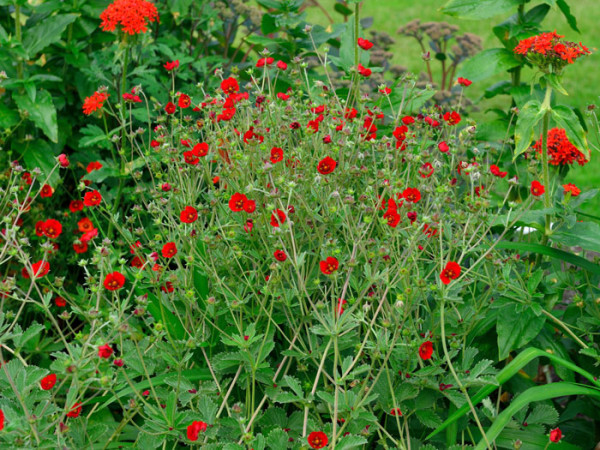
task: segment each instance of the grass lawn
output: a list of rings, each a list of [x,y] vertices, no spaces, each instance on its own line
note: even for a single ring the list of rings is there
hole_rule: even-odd
[[[398,35],[396,31],[402,25],[417,18],[423,21],[447,21],[460,26],[460,32],[469,32],[479,35],[483,40],[484,49],[502,46],[492,32],[492,27],[508,18],[500,16],[491,19],[474,21],[460,20],[444,15],[438,8],[446,2],[439,0],[364,0],[361,17],[372,17],[374,21],[371,28],[389,33],[397,41],[392,48],[394,55],[393,63],[407,67],[411,72],[418,73],[425,70],[419,46],[414,39]],[[560,11],[551,10],[544,23],[549,31],[555,30],[571,41],[581,41],[591,49],[600,49],[600,34],[597,30],[597,22],[600,18],[600,7],[597,0],[570,0],[572,14],[577,18],[580,35],[570,28]],[[598,71],[599,57],[597,52],[589,57],[584,58],[565,71],[564,84],[570,96],[562,96],[558,101],[584,109],[591,103],[600,103],[599,98],[600,92]],[[570,172],[566,180],[586,190],[600,186],[600,153],[592,149],[591,162],[583,167],[576,166]],[[480,98],[485,89],[495,82],[509,77],[501,76],[483,81],[478,85],[474,84],[469,89],[470,97],[475,101]],[[328,22],[324,15],[316,8],[310,8],[308,12],[310,21],[326,26]],[[490,100],[484,99],[478,103],[483,115],[485,110],[507,100],[507,96]],[[335,20],[341,20],[341,15],[333,12],[334,0],[320,0],[321,4],[334,16]],[[600,208],[600,198],[597,198],[584,209],[592,214]],[[522,80],[526,82],[532,79],[533,71],[523,73]],[[590,142],[594,147],[598,144],[593,137]]]

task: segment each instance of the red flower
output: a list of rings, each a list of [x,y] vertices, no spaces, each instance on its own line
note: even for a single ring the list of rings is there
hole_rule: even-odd
[[[80,402],[76,402],[70,409],[67,413],[66,416],[68,417],[75,418],[79,416],[81,412],[82,408],[81,404]]]
[[[357,71],[358,69],[359,74],[365,77],[369,77],[372,73],[371,69],[367,68],[366,68],[360,64],[359,63]]]
[[[123,32],[131,35],[143,33],[147,32],[147,21],[151,22],[158,21],[158,12],[154,4],[144,0],[116,0],[106,8],[100,15],[102,22],[99,26],[105,31],[114,31],[119,23],[122,27]]]
[[[383,218],[387,220],[387,225],[393,228],[397,226],[400,221],[401,217],[395,208],[388,208],[388,210],[384,213]]]
[[[579,195],[580,195],[581,191],[577,186],[571,183],[567,183],[569,184],[562,185],[564,190],[565,196],[567,193],[571,193],[571,196],[575,197]]]
[[[532,195],[538,197],[544,194],[545,192],[545,187],[539,181],[535,180],[531,184],[530,190]]]
[[[63,168],[66,168],[70,166],[70,162],[66,154],[63,153],[58,156],[59,165]]]
[[[326,447],[328,444],[328,437],[324,432],[320,431],[312,431],[308,436],[307,441],[311,448],[316,449],[320,449]]]
[[[447,112],[443,115],[443,119],[450,125],[456,125],[461,122],[461,117],[459,113],[455,111],[450,111],[452,112]]]
[[[270,162],[274,164],[283,160],[283,151],[282,149],[277,147],[273,147],[271,150]]]
[[[57,378],[56,374],[50,374],[41,379],[40,384],[41,388],[44,390],[49,390],[53,388],[56,383],[57,379]]]
[[[62,230],[62,226],[58,220],[52,219],[47,219],[43,224],[43,232],[47,237],[51,239],[55,239],[61,234]]]
[[[550,157],[549,162],[552,165],[570,165],[576,162],[581,166],[585,165],[588,161],[583,153],[572,144],[569,140],[564,129],[554,128],[548,131],[547,139],[548,155]],[[532,146],[540,156],[542,152],[542,139],[541,138]]]
[[[283,71],[287,70],[288,65],[284,62],[280,60],[281,61],[278,61],[276,65],[278,69],[282,70]]]
[[[231,77],[227,78],[222,81],[220,86],[224,93],[227,94],[234,94],[238,92],[239,92],[239,86],[238,82],[235,78]]]
[[[98,355],[100,358],[107,359],[113,354],[113,350],[109,344],[105,344],[98,347]]]
[[[91,231],[94,227],[93,223],[89,218],[85,217],[83,218],[77,222],[78,226],[78,230],[83,233]]]
[[[4,413],[2,409],[0,409],[0,431],[3,430],[4,426],[5,418]]]
[[[166,293],[171,293],[174,291],[174,287],[172,283],[173,282],[168,281],[164,284],[166,285],[161,286],[161,290]]]
[[[343,299],[339,298],[341,299],[338,299],[337,310],[337,314],[339,315],[343,314],[344,310],[344,307],[347,303],[347,301]]]
[[[445,153],[449,151],[449,147],[447,143],[444,141],[443,141],[438,144],[438,148],[440,152]]]
[[[88,246],[87,242],[82,242],[80,243],[73,243],[73,248],[76,253],[81,254],[87,252],[88,248]]]
[[[196,209],[190,206],[186,206],[182,212],[181,211],[180,218],[181,222],[186,223],[192,223],[196,221],[198,217],[198,214]]]
[[[197,156],[202,157],[206,156],[208,153],[209,147],[207,143],[203,142],[195,145],[194,146],[192,150]]]
[[[207,428],[207,424],[205,422],[201,421],[193,421],[192,424],[187,427],[187,438],[191,441],[197,441],[200,432],[205,432]]]
[[[100,204],[102,199],[102,198],[101,194],[96,190],[94,190],[90,192],[86,192],[84,196],[83,202],[85,206],[96,206]]]
[[[243,228],[246,233],[251,233],[253,226],[253,220],[248,218]]]
[[[362,38],[358,38],[357,42],[359,47],[360,47],[365,50],[368,50],[372,48],[373,47],[373,43],[367,40]]]
[[[176,105],[169,101],[165,107],[165,112],[168,114],[173,114],[176,110]]]
[[[338,270],[339,266],[339,263],[336,257],[328,257],[324,260],[320,262],[320,269],[323,274],[328,275],[329,275]]]
[[[460,275],[461,271],[461,266],[457,263],[453,261],[449,261],[444,268],[440,274],[440,278],[443,283],[447,285],[451,282],[451,280],[457,279]]]
[[[173,242],[169,242],[163,245],[161,252],[164,258],[170,258],[174,257],[177,253],[177,251],[176,244]]]
[[[421,194],[418,188],[407,188],[403,191],[402,196],[408,201],[406,202],[418,203],[421,198]]]
[[[561,432],[560,428],[555,428],[550,431],[550,435],[549,436],[550,442],[557,443],[562,439],[562,430]]]
[[[50,269],[50,266],[49,262],[40,260],[32,265],[32,273],[34,278],[41,278],[48,274]],[[24,270],[23,274],[26,274],[26,278],[30,278],[31,274]]]
[[[44,221],[37,221],[35,227],[35,231],[36,235],[40,237],[44,235]]]
[[[324,175],[326,175],[332,173],[335,169],[337,164],[336,161],[331,158],[332,157],[327,156],[318,163],[317,168],[318,172]]]
[[[391,88],[387,87],[384,88],[379,90],[382,94],[387,95],[391,94],[392,91]]]
[[[434,169],[431,163],[427,162],[428,163],[424,163],[418,171],[419,175],[423,178],[428,178],[434,173]]]
[[[199,163],[199,159],[197,155],[193,150],[188,150],[190,151],[185,151],[183,154],[185,162],[190,165],[196,165]]]
[[[430,359],[433,353],[433,345],[431,341],[425,341],[420,345],[419,350],[419,355],[423,360],[427,360]]]
[[[167,71],[171,71],[179,67],[179,62],[178,60],[174,60],[176,61],[166,62],[163,66]]]
[[[83,104],[83,112],[85,115],[89,115],[103,107],[103,104],[109,96],[109,94],[105,93],[94,92],[91,97],[86,97]]]
[[[248,213],[252,213],[255,211],[256,207],[256,201],[254,200],[246,200],[243,207],[244,211]]]
[[[50,185],[46,184],[44,184],[40,192],[40,197],[45,198],[52,197],[54,190]]]
[[[273,64],[274,60],[274,58],[270,57],[264,57],[266,58],[262,58],[257,61],[256,66],[257,67],[269,66],[269,65]]]
[[[402,416],[402,412],[401,412],[400,408],[392,408],[390,412],[391,415],[394,416]]]
[[[246,144],[253,144],[262,143],[264,139],[264,137],[254,132],[254,127],[251,126],[248,131],[245,132],[243,136],[243,142]]]
[[[79,211],[83,210],[84,205],[82,201],[80,200],[72,200],[69,205],[69,208],[72,213],[75,213]]]
[[[96,161],[95,161],[88,163],[86,170],[88,174],[95,170],[98,170],[102,168],[103,166],[100,162]]]
[[[234,212],[239,212],[243,210],[244,208],[244,204],[248,201],[247,197],[243,194],[239,193],[234,193],[230,199],[229,202],[229,208]]]
[[[178,106],[183,109],[187,108],[191,105],[191,101],[190,97],[186,94],[181,94],[179,97],[178,102]]]
[[[462,77],[458,77],[457,82],[458,84],[463,86],[466,87],[470,86],[472,83],[472,81],[468,79]]]
[[[274,252],[274,256],[276,260],[282,262],[286,260],[287,258],[287,257],[286,253],[282,250],[277,250]]]
[[[125,277],[119,272],[115,271],[106,275],[104,282],[104,287],[108,290],[113,291],[121,289],[124,285],[125,281]]]
[[[495,176],[502,178],[506,177],[507,173],[507,172],[500,171],[499,167],[495,165],[491,165],[490,168],[490,172]]]
[[[144,262],[142,258],[138,256],[136,256],[131,260],[130,265],[135,268],[142,268],[144,264]]]
[[[286,221],[287,217],[284,211],[283,211],[279,209],[275,209],[271,216],[270,224],[274,227],[278,227]]]
[[[56,306],[59,307],[65,307],[66,305],[66,301],[63,297],[57,296],[54,300]]]

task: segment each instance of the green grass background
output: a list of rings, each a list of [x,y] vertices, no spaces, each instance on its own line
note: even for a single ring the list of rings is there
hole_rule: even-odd
[[[502,46],[491,30],[495,25],[505,20],[509,16],[498,16],[490,19],[474,21],[456,19],[443,14],[439,9],[446,1],[437,0],[364,0],[361,11],[361,18],[373,17],[373,24],[370,29],[384,31],[391,35],[396,41],[391,50],[395,53],[392,63],[404,66],[414,73],[425,71],[425,65],[421,58],[420,48],[414,39],[397,34],[397,28],[414,19],[419,19],[423,22],[432,21],[446,21],[460,26],[459,33],[470,32],[479,35],[483,41],[483,48],[487,49]],[[564,76],[564,85],[570,96],[559,95],[557,99],[560,103],[578,107],[585,110],[590,103],[600,104],[600,76],[598,72],[600,60],[598,53],[600,46],[600,29],[597,24],[600,19],[600,0],[568,0],[572,13],[576,17],[580,33],[571,30],[560,10],[551,10],[543,23],[548,31],[556,30],[560,34],[564,34],[566,39],[582,43],[595,51],[591,56],[581,59],[567,69]],[[600,186],[600,153],[595,149],[598,143],[595,135],[590,135],[590,143],[592,147],[591,161],[585,167],[573,166],[568,175],[566,181],[576,183],[583,191]],[[480,99],[485,89],[497,81],[508,78],[508,74],[504,74],[482,81],[469,87],[467,95],[474,101]],[[504,107],[509,100],[507,96],[494,99],[483,99],[477,103],[481,111],[478,115],[479,120],[495,116],[484,111],[497,105]],[[330,23],[318,8],[308,8],[308,21],[326,26]],[[342,16],[334,11],[335,0],[317,0],[338,21],[343,21]],[[600,198],[595,198],[584,210],[593,214],[600,209]],[[525,71],[521,80],[527,82],[532,79],[533,71]],[[534,6],[542,2],[532,1]],[[438,64],[433,63],[433,67],[437,68]],[[434,79],[440,79],[434,74]]]

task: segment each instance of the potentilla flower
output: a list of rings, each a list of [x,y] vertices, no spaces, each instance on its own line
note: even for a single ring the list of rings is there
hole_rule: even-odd
[[[93,228],[93,229],[83,234],[79,239],[82,243],[86,243],[93,239],[93,238],[97,237],[98,233],[98,229],[97,228]]]
[[[328,437],[324,432],[320,431],[313,431],[307,436],[307,441],[311,448],[316,449],[320,449],[326,447],[328,444]]]
[[[228,78],[223,80],[222,81],[220,85],[220,86],[223,92],[228,95],[238,93],[239,91],[239,86],[238,82],[235,78],[231,77]]]
[[[239,193],[234,193],[230,199],[228,204],[231,211],[235,212],[239,212],[243,210],[244,210],[244,204],[248,201],[247,197],[243,194]]]
[[[434,173],[434,169],[432,164],[428,162],[426,163],[425,163],[420,167],[418,171],[419,175],[423,178],[429,178]]]
[[[88,248],[88,244],[85,242],[76,242],[74,243],[73,244],[73,248],[76,253],[81,254],[87,252]]]
[[[243,142],[246,144],[254,144],[261,143],[264,141],[264,137],[254,132],[254,128],[255,127],[251,126],[248,131],[245,132],[243,136]]]
[[[86,168],[86,171],[88,174],[94,171],[94,170],[98,170],[102,168],[104,166],[98,161],[93,161],[88,164]]]
[[[287,255],[286,254],[284,251],[279,249],[274,252],[274,256],[277,261],[283,262],[287,259]]]
[[[178,102],[178,106],[183,109],[187,108],[191,105],[191,101],[190,97],[186,94],[181,94],[179,97]]]
[[[270,57],[264,57],[266,58],[262,58],[257,61],[256,65],[257,69],[259,67],[269,66],[274,63],[274,58]]]
[[[50,265],[49,262],[40,260],[32,265],[32,269],[31,274],[26,270],[24,268],[23,274],[26,278],[30,278],[32,273],[34,278],[41,278],[48,274],[50,269]]]
[[[169,243],[164,244],[161,251],[162,255],[166,258],[170,258],[174,257],[177,253],[176,243],[172,242],[167,242]]]
[[[566,184],[562,185],[564,190],[564,194],[570,193],[573,197],[580,195],[581,191],[577,186],[571,183]]]
[[[95,228],[94,227],[93,223],[89,218],[85,217],[83,218],[77,222],[79,232],[85,233],[90,231]]]
[[[457,82],[459,85],[466,87],[470,86],[472,83],[472,81],[468,79],[462,77],[458,77]]]
[[[3,430],[5,421],[5,417],[4,413],[2,409],[0,409],[0,431]]]
[[[67,417],[76,418],[79,416],[82,410],[81,402],[76,402],[69,410],[66,414]]]
[[[379,90],[379,92],[385,95],[387,95],[391,94],[392,90],[391,88],[387,87],[384,88]]]
[[[538,197],[544,194],[545,192],[545,187],[539,181],[535,180],[531,183],[531,185],[530,190],[532,195]]]
[[[198,214],[196,209],[191,206],[186,206],[182,212],[181,211],[180,218],[181,222],[186,223],[192,223],[196,221],[198,217]]]
[[[55,296],[54,302],[57,307],[65,307],[66,305],[66,301],[63,297],[57,296],[56,298]]]
[[[440,274],[440,278],[443,284],[448,285],[452,280],[456,279],[460,276],[461,270],[461,266],[457,263],[453,261],[449,261],[444,268]]]
[[[253,213],[256,209],[256,202],[257,201],[248,199],[248,200],[244,202],[243,208],[246,213]]]
[[[280,227],[281,224],[285,223],[285,222],[287,218],[286,213],[280,209],[275,209],[272,214],[270,222],[271,226],[276,227]]]
[[[402,197],[406,199],[407,202],[415,203],[419,202],[421,198],[421,194],[418,188],[407,188],[402,192]]]
[[[168,71],[172,71],[177,68],[179,67],[179,60],[174,60],[176,61],[167,62],[162,66]]]
[[[397,226],[401,219],[400,215],[395,208],[388,208],[388,210],[384,213],[383,218],[387,221],[387,225],[393,228]]]
[[[122,96],[126,103],[140,103],[142,102],[141,98],[137,95],[135,93],[135,88],[133,88],[131,92],[132,93],[125,92]]]
[[[176,106],[174,103],[170,102],[169,101],[165,107],[165,112],[170,115],[176,112]]]
[[[411,124],[415,123],[415,119],[411,116],[404,116],[401,120],[404,125],[411,125]]]
[[[58,160],[59,164],[62,168],[66,168],[69,167],[70,163],[70,162],[66,154],[63,153],[58,156]]]
[[[57,378],[56,374],[49,374],[41,379],[40,383],[40,387],[44,390],[49,390],[53,388],[56,383],[57,379]]]
[[[102,197],[100,193],[96,190],[92,190],[94,191],[87,192],[85,193],[83,201],[84,205],[89,207],[98,205],[101,203]]]
[[[158,21],[159,17],[158,12],[154,4],[144,0],[115,0],[100,15],[102,22],[99,26],[105,31],[114,31],[117,25],[121,25],[123,32],[131,35],[145,33],[147,29],[148,22]]]
[[[450,125],[456,125],[461,122],[461,117],[459,113],[455,111],[450,111],[452,112],[447,112],[443,115],[443,119]]]
[[[98,110],[102,108],[104,103],[109,96],[109,94],[107,93],[94,92],[91,97],[86,97],[83,104],[83,112],[85,115],[89,115]]]
[[[51,239],[56,239],[62,232],[62,226],[60,222],[54,219],[47,219],[43,224],[43,232],[45,236]]]
[[[433,353],[433,343],[430,341],[425,341],[420,345],[419,350],[419,355],[423,360],[427,360],[431,358]]]
[[[192,150],[196,155],[200,157],[204,157],[208,154],[209,148],[208,144],[206,142],[203,142],[195,144]]]
[[[37,221],[35,225],[35,232],[38,237],[44,236],[44,221]]]
[[[280,60],[279,60],[276,65],[278,69],[282,70],[283,71],[287,70],[288,64],[284,62]]]
[[[373,47],[373,43],[367,40],[362,38],[358,38],[357,41],[358,46],[365,50],[369,50]]]
[[[197,157],[197,152],[192,151],[194,150],[188,150],[190,151],[185,151],[183,154],[185,162],[190,165],[196,165],[198,164],[200,160],[198,156]]]
[[[69,205],[69,210],[73,213],[83,210],[84,205],[82,201],[80,200],[72,200]]]
[[[113,354],[113,350],[109,344],[104,344],[98,347],[98,355],[100,358],[107,359]]]
[[[494,176],[502,178],[506,177],[508,172],[502,171],[501,172],[499,168],[497,165],[493,165],[493,163],[490,167],[490,171]]]
[[[193,421],[187,428],[187,438],[191,441],[197,441],[200,432],[205,432],[207,428],[207,423],[206,423],[202,421]]]
[[[344,313],[345,310],[344,307],[347,303],[347,301],[343,299],[339,298],[338,300],[337,307],[336,311],[338,316]]]
[[[48,198],[53,196],[54,190],[50,185],[46,184],[44,184],[41,189],[40,192],[40,197],[43,198]]]
[[[358,66],[357,70],[359,74],[365,77],[369,77],[372,73],[371,69],[365,67],[361,65],[363,64],[358,64]]]
[[[558,128],[554,128],[548,131],[547,139],[548,141],[547,146],[548,150],[549,162],[552,165],[570,165],[576,162],[581,166],[585,165],[588,161],[583,153],[572,144],[569,140],[564,129]],[[541,155],[543,147],[541,137],[533,146],[539,156]]]
[[[104,287],[108,290],[113,291],[121,289],[124,285],[125,281],[125,277],[119,272],[115,271],[106,275],[104,282]]]
[[[550,442],[554,443],[558,443],[562,439],[563,435],[561,430],[559,429],[561,428],[555,428],[550,431],[549,438]]]
[[[443,153],[447,153],[449,151],[449,147],[448,144],[444,141],[443,141],[439,143],[438,146],[439,151]]]
[[[273,147],[271,150],[271,154],[270,159],[271,163],[275,164],[283,160],[284,155],[282,149],[277,147]]]
[[[319,262],[319,266],[322,273],[326,275],[330,275],[336,271],[337,271],[339,267],[339,263],[336,257],[328,257],[324,260]]]
[[[330,174],[331,173],[335,170],[337,163],[336,161],[331,158],[332,157],[327,156],[318,163],[317,168],[318,172],[324,175]]]
[[[392,408],[390,412],[391,415],[394,416],[402,416],[402,412],[401,412],[400,408]]]

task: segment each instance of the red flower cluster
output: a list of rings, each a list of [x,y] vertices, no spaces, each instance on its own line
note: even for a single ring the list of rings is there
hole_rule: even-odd
[[[100,15],[102,22],[99,26],[105,31],[114,31],[117,25],[121,25],[123,32],[131,35],[145,33],[147,29],[148,22],[159,21],[158,12],[154,4],[144,0],[116,0],[106,8]]]
[[[249,200],[244,194],[238,193],[234,193],[229,201],[229,208],[234,212],[241,212],[242,210],[248,213],[254,212],[256,208],[256,200]]]
[[[560,41],[565,36],[558,35],[556,31],[549,33],[544,33],[521,40],[514,50],[516,54],[527,56],[541,55],[549,59],[566,61],[567,64],[572,64],[575,60],[581,56],[586,55],[591,53],[587,47],[580,43],[579,44],[567,41]]]
[[[572,164],[576,161],[581,166],[585,165],[588,161],[583,153],[574,146],[569,140],[564,129],[558,128],[554,128],[548,131],[547,140],[548,138],[548,149],[549,163],[552,165],[568,165]],[[541,155],[543,147],[542,143],[541,137],[532,147]]]
[[[207,428],[207,424],[205,422],[201,421],[193,421],[187,428],[187,438],[191,441],[197,441],[200,432],[205,432]]]
[[[365,50],[369,50],[373,47],[373,43],[367,40],[362,38],[358,38],[357,40],[358,46]]]
[[[85,115],[89,115],[97,110],[102,109],[104,102],[110,95],[106,93],[95,92],[92,96],[85,98],[83,105],[83,112]]]

